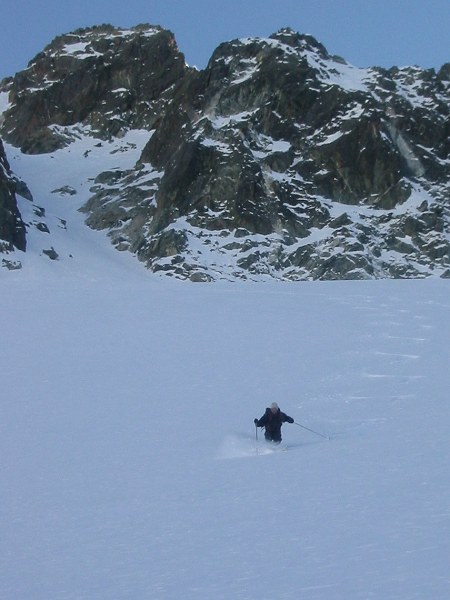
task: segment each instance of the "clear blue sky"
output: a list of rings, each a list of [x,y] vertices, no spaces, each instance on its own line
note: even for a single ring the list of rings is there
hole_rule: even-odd
[[[189,64],[204,67],[212,52],[221,41],[248,36],[267,36],[286,25],[302,33],[310,33],[326,46],[330,53],[340,55],[356,66],[402,66],[416,64],[423,67],[439,67],[450,60],[450,0],[39,0],[1,0],[2,23],[0,41],[0,79],[26,67],[27,62],[57,35],[82,27],[105,23],[127,27],[144,22],[160,25],[174,31],[180,50],[184,53]]]

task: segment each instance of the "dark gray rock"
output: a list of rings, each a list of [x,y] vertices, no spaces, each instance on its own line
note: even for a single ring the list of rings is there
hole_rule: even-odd
[[[47,256],[50,260],[57,260],[59,257],[58,253],[57,253],[53,247],[49,248],[51,249],[45,249],[43,250],[43,254]]]
[[[171,33],[158,27],[142,25],[126,31],[106,25],[82,30],[58,37],[30,62],[27,69],[16,74],[8,87],[12,106],[5,116],[2,132],[5,139],[28,153],[41,153],[52,152],[71,142],[70,132],[64,129],[77,123],[89,126],[97,135],[106,139],[116,136],[130,127],[153,127],[170,96],[170,89],[188,70]]]
[[[20,261],[16,260],[2,259],[1,264],[2,268],[5,268],[10,271],[13,271],[22,269],[22,264]]]
[[[354,278],[421,274],[420,262],[449,264],[448,220],[439,215],[448,210],[448,91],[442,84],[442,75],[416,69],[371,70],[364,73],[328,55],[324,47],[312,38],[284,30],[269,39],[226,42],[217,48],[204,72],[188,76],[179,88],[142,155],[141,161],[163,173],[154,194],[155,208],[146,225],[148,238],[140,244],[138,255],[152,269],[166,253],[159,254],[160,245],[151,241],[181,219],[193,238],[210,244],[215,232],[246,232],[243,242],[219,245],[222,251],[235,251],[237,268],[256,274],[284,272],[289,266],[289,277],[305,278]],[[416,196],[425,198],[433,186],[432,207],[425,217],[405,208]],[[339,204],[353,206],[360,215],[352,228],[343,231],[342,226],[353,224],[343,205],[340,217],[333,218],[329,209]],[[400,269],[393,265],[392,254],[413,256],[418,266]],[[312,228],[320,230],[322,239],[293,252],[290,248],[309,236]],[[261,248],[263,241],[250,242],[250,237],[275,235],[267,250]],[[433,232],[442,233],[428,245],[424,240]]]
[[[26,235],[25,226],[22,220],[18,207],[15,193],[17,183],[11,173],[10,167],[5,154],[2,141],[0,139],[0,252],[7,252],[16,248],[25,252],[26,246]]]

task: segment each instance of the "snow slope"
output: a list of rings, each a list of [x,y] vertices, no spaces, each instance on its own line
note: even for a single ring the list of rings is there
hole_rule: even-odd
[[[447,280],[193,285],[155,277],[130,265],[106,241],[86,277],[34,270],[32,275],[12,271],[0,280],[2,343],[0,347],[1,393],[0,447],[1,539],[0,598],[7,600],[208,600],[212,599],[405,600],[446,600],[450,592],[449,390],[449,285]],[[282,427],[287,452],[275,451],[256,441],[253,420],[274,400],[299,423],[332,437],[330,442],[293,424]]]
[[[21,263],[27,277],[34,278],[43,276],[98,279],[105,272],[110,278],[115,271],[119,277],[123,268],[141,274],[145,269],[130,253],[111,252],[110,244],[105,233],[89,229],[85,223],[86,215],[78,210],[89,200],[97,175],[103,171],[121,172],[134,166],[151,135],[147,130],[131,130],[123,137],[106,142],[92,136],[89,128],[80,126],[59,128],[71,141],[68,146],[51,154],[27,155],[9,144],[4,144],[12,172],[27,184],[33,197],[33,201],[18,196],[18,206],[23,219],[27,226],[27,252],[16,251],[8,255]],[[51,260],[44,254],[53,248],[57,255],[57,260]],[[0,279],[9,280],[9,274],[3,267],[0,271]]]

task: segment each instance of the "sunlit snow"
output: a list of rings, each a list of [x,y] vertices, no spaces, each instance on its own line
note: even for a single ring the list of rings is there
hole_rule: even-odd
[[[1,486],[2,558],[0,597],[10,599],[209,599],[309,598],[313,600],[445,598],[449,588],[450,521],[448,363],[449,316],[448,283],[444,280],[305,283],[189,284],[165,280],[118,265],[111,276],[110,264],[98,259],[98,279],[62,279],[43,273],[33,278],[16,271],[1,281],[2,310],[0,362],[3,382],[1,431],[2,457]],[[299,423],[330,437],[329,441],[295,425],[283,425],[283,447],[266,446],[261,430],[257,441],[253,421],[274,400]]]

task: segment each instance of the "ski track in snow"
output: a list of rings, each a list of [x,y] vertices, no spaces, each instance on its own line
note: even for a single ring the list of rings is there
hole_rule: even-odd
[[[0,281],[2,301],[0,363],[2,382],[0,436],[2,463],[0,475],[2,536],[0,582],[0,598],[15,600],[203,599],[215,599],[402,600],[445,599],[450,588],[448,558],[450,551],[449,416],[449,315],[447,280],[190,285],[156,278],[120,259],[112,270],[105,240],[105,253],[99,253],[85,278],[35,270],[31,276],[14,271]],[[261,429],[256,443],[253,421],[274,400],[299,423],[331,437],[330,442],[294,425],[283,425],[284,452],[265,444]]]

